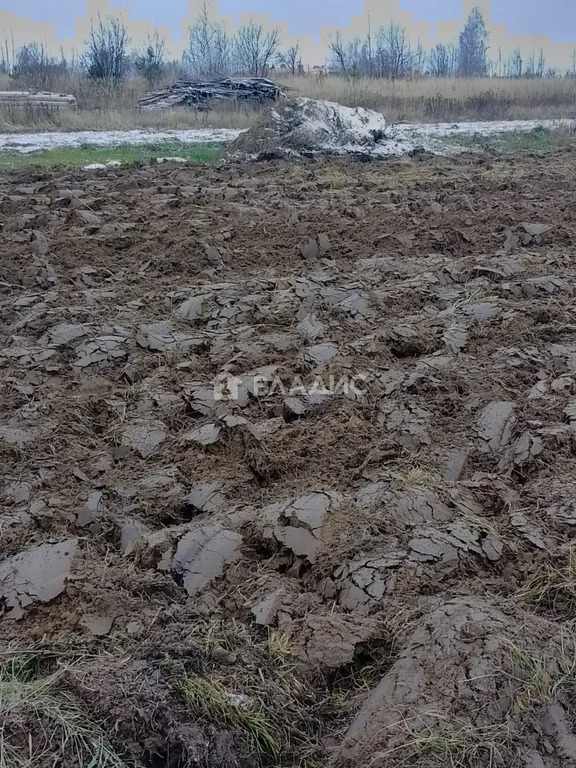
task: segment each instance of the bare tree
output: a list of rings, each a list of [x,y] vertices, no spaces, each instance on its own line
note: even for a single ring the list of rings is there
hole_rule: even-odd
[[[278,61],[290,74],[294,76],[300,73],[302,69],[302,64],[300,52],[300,47],[299,43],[297,43],[290,47],[287,51],[283,52],[278,55]]]
[[[535,71],[536,77],[541,78],[545,75],[544,74],[546,63],[544,52],[542,47],[540,50],[537,62]]]
[[[391,22],[389,26],[384,30],[384,38],[389,53],[390,69],[389,78],[396,79],[405,75],[411,70],[413,56],[408,38],[407,39],[406,29],[395,22]]]
[[[235,46],[236,63],[239,70],[254,77],[261,77],[266,76],[277,54],[279,42],[277,30],[266,32],[262,26],[252,21],[239,29],[235,38]]]
[[[423,46],[419,40],[411,56],[410,69],[406,74],[417,77],[422,75],[424,73],[426,61],[426,55]]]
[[[518,78],[522,77],[523,71],[523,61],[520,49],[516,48],[510,55],[505,68],[506,77]]]
[[[96,80],[105,80],[117,84],[128,75],[130,67],[130,60],[128,54],[128,47],[130,40],[126,27],[121,21],[112,17],[103,20],[99,18],[97,24],[92,24],[89,36],[86,42],[86,50],[84,56],[84,62],[87,73],[90,78]]]
[[[345,45],[341,37],[338,33],[330,45],[332,56],[332,67],[337,71],[347,76],[362,76],[395,79],[422,72],[425,59],[424,51],[420,43],[413,48],[403,27],[393,21],[388,27],[380,27],[373,36],[371,29],[365,39],[356,38]]]
[[[223,27],[210,19],[206,5],[204,5],[196,22],[189,30],[189,39],[188,48],[184,55],[184,64],[195,76],[206,77],[227,75],[231,73],[231,56],[232,42]]]
[[[332,67],[337,71],[347,76],[349,67],[348,56],[348,46],[344,43],[340,32],[338,32],[333,40],[329,43],[329,47],[332,57]]]
[[[46,48],[42,43],[33,42],[23,46],[16,51],[10,73],[13,79],[32,89],[47,89],[53,87],[56,78],[66,73],[67,69],[67,62],[62,51],[59,58],[48,53]]]
[[[165,67],[165,43],[156,32],[153,36],[149,37],[146,44],[141,49],[134,52],[133,56],[134,66],[137,73],[144,77],[150,86],[158,82],[162,75]]]
[[[422,70],[424,55],[422,47],[418,42],[417,48],[413,49],[407,35],[406,29],[396,22],[392,22],[387,26],[379,29],[376,35],[376,47],[375,51],[376,63],[376,71],[380,77],[386,77],[392,79],[398,79]]]
[[[524,76],[528,78],[543,78],[545,67],[545,59],[543,50],[541,47],[537,59],[535,50],[527,57],[525,70],[524,71]]]
[[[488,71],[487,50],[488,34],[481,11],[476,7],[471,12],[466,23],[459,36],[458,59],[458,75],[464,77],[485,77]]]
[[[16,50],[14,40],[14,38],[10,42],[6,36],[3,42],[0,46],[0,70],[3,74],[10,75],[13,69],[16,56]]]
[[[428,62],[428,66],[430,74],[435,77],[446,77],[453,76],[454,72],[454,63],[453,46],[439,43],[429,52]]]

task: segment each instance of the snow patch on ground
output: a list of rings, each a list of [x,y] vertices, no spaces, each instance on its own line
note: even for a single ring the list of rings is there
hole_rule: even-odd
[[[563,119],[529,120],[424,124],[401,124],[387,125],[383,116],[370,110],[348,108],[328,102],[323,102],[342,124],[344,139],[336,140],[333,133],[327,131],[325,121],[321,118],[308,118],[306,130],[322,138],[325,149],[342,153],[357,152],[368,143],[372,143],[370,154],[384,155],[405,154],[418,146],[435,153],[445,153],[458,150],[446,145],[444,140],[452,136],[466,135],[489,136],[510,132],[527,132],[539,126],[550,129],[573,126],[573,120]],[[109,147],[124,145],[138,146],[162,143],[180,143],[187,145],[212,142],[229,143],[248,132],[234,129],[207,128],[157,131],[151,130],[59,132],[12,134],[0,134],[0,149],[26,153],[61,148],[71,148],[84,146]],[[388,138],[381,142],[370,142],[370,135],[384,129]],[[274,110],[275,115],[281,117],[278,111]]]
[[[83,170],[103,170],[115,167],[121,167],[124,163],[114,160],[112,160],[105,163],[94,163],[83,166]],[[152,158],[151,160],[159,164],[169,163],[182,164],[188,163],[188,159],[178,156],[168,156],[164,157],[160,157]]]
[[[169,130],[161,131],[145,130],[57,132],[14,134],[0,134],[0,150],[10,150],[24,153],[61,148],[71,148],[84,146],[107,147],[126,145],[139,146],[160,143],[179,142],[183,144],[192,144],[213,142],[224,143],[234,140],[242,131],[231,129],[223,129],[208,128],[204,129]]]
[[[110,160],[105,163],[94,163],[86,165],[82,168],[85,170],[99,170],[108,168],[113,167],[119,167],[123,164],[119,161]]]

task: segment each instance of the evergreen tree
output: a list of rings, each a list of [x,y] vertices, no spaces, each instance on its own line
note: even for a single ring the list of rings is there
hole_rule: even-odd
[[[488,49],[488,34],[483,16],[480,10],[477,6],[471,12],[466,23],[459,36],[458,57],[458,75],[464,77],[483,77],[487,75],[488,69],[487,53]]]

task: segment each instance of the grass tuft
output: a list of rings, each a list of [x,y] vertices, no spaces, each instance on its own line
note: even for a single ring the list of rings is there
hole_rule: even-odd
[[[570,632],[563,629],[558,643],[549,653],[541,655],[530,653],[512,644],[510,646],[510,655],[512,663],[512,671],[506,673],[512,685],[512,709],[517,712],[529,712],[549,702],[563,697],[573,704],[576,700],[576,637]]]
[[[0,662],[0,768],[37,768],[35,766],[68,764],[91,768],[127,768],[126,764],[111,746],[101,725],[91,720],[63,684],[64,667],[48,675],[40,675],[30,655],[22,654],[4,657]]]
[[[262,702],[254,702],[245,696],[229,692],[222,682],[214,677],[199,677],[189,677],[182,683],[182,691],[184,698],[198,718],[220,728],[230,728],[242,739],[252,756],[256,757],[260,763],[277,763],[281,752],[281,746],[276,732],[271,720],[266,713]]]
[[[570,551],[564,560],[547,562],[526,582],[517,590],[516,596],[521,601],[533,604],[539,607],[552,612],[557,616],[570,620],[576,618],[576,555],[575,551]]]
[[[227,727],[250,754],[255,765],[264,766],[291,765],[311,768],[324,764],[326,757],[324,745],[326,739],[340,734],[350,717],[345,705],[357,690],[344,692],[340,701],[336,702],[322,676],[309,675],[300,666],[294,650],[294,636],[281,629],[270,629],[266,636],[261,632],[253,632],[245,625],[232,620],[225,622],[212,618],[196,622],[187,639],[198,650],[203,661],[202,675],[197,677],[179,668],[172,671],[172,686],[185,700],[193,716],[218,728]],[[242,665],[232,668],[227,663],[223,669],[219,660],[223,650],[242,659]]]
[[[288,632],[281,630],[270,630],[268,637],[267,649],[268,657],[273,665],[282,671],[287,671],[292,672],[294,669],[294,658],[292,650],[292,637]]]
[[[430,757],[436,758],[445,768],[493,768],[504,765],[509,739],[509,730],[505,724],[481,726],[456,717],[430,713],[430,717],[436,722],[435,726],[425,723],[423,718],[418,717],[418,722],[408,721],[395,726],[405,735],[405,739],[401,745],[374,757],[376,763],[380,758],[390,758],[396,754],[396,768],[409,764],[415,759]]]

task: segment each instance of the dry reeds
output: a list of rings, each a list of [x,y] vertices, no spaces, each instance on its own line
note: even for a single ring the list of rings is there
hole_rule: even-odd
[[[576,113],[576,78],[537,78],[531,79],[509,78],[423,78],[391,80],[360,78],[300,76],[280,78],[281,84],[293,89],[293,94],[339,102],[347,106],[361,106],[382,112],[389,122],[451,122],[469,120],[537,119],[571,117]],[[135,105],[148,89],[144,78],[132,77],[117,85],[95,82],[83,75],[75,73],[58,76],[52,86],[54,91],[76,95],[79,110],[38,114],[15,110],[3,110],[0,114],[0,130],[40,129],[49,130],[84,130],[88,129],[117,130],[136,128],[164,128],[217,127],[248,128],[257,118],[259,109],[227,103],[218,105],[209,112],[179,109],[162,112],[142,112]],[[0,90],[22,86],[5,76],[0,76]]]

